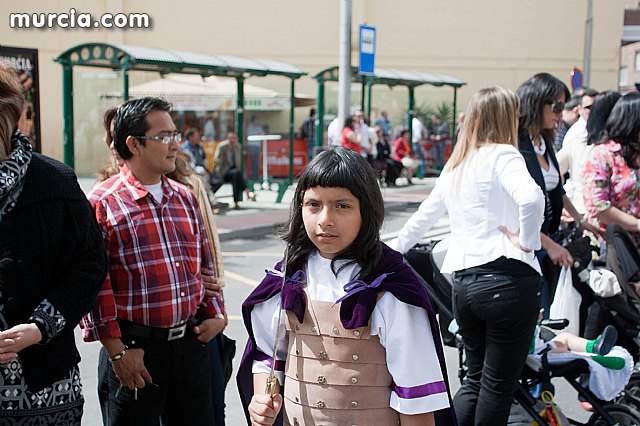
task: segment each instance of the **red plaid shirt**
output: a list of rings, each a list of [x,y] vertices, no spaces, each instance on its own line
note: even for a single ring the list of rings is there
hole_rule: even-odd
[[[96,308],[83,318],[84,340],[91,341],[112,337],[122,337],[116,318],[152,327],[169,328],[181,324],[195,316],[202,301],[206,318],[225,311],[222,298],[204,298],[204,287],[202,283],[201,264],[213,271],[213,260],[204,224],[196,198],[187,187],[163,177],[162,182],[163,195],[162,202],[158,203],[142,184],[138,181],[125,163],[119,175],[114,176],[94,188],[89,197],[104,238],[109,260],[109,273],[98,295]]]

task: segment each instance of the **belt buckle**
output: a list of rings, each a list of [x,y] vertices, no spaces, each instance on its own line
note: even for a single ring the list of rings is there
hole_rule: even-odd
[[[183,324],[183,325],[176,327],[170,329],[168,334],[167,341],[171,341],[179,339],[183,337],[184,337],[185,333],[186,333],[187,323]]]

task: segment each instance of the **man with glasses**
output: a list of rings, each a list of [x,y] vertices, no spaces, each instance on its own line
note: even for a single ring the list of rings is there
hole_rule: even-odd
[[[109,273],[97,298],[97,306],[83,320],[85,341],[101,341],[112,368],[108,371],[109,396],[108,425],[157,425],[161,414],[165,425],[183,424],[204,425],[213,424],[207,343],[224,327],[224,308],[221,295],[205,296],[205,283],[213,282],[213,260],[203,221],[195,196],[184,186],[163,176],[173,171],[181,137],[169,115],[170,105],[162,99],[144,98],[130,101],[120,106],[115,117],[114,136],[115,147],[124,162],[120,172],[94,188],[89,197],[104,238],[109,262]]]
[[[581,95],[578,90],[574,96],[577,94],[579,101],[578,111],[580,117],[569,129],[566,134],[563,143],[563,147],[567,147],[576,142],[586,141],[587,133],[586,126],[590,111],[592,105],[598,92],[592,89],[578,89],[582,91]]]

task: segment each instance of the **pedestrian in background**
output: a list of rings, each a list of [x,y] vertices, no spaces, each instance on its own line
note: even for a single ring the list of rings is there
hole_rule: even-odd
[[[356,117],[349,115],[345,120],[342,130],[341,139],[343,147],[352,150],[360,155],[362,153],[362,149],[360,135],[358,131],[359,127],[359,122],[354,118]]]
[[[319,154],[300,176],[291,210],[290,222],[282,237],[286,241],[285,259],[273,269],[243,304],[243,316],[250,338],[238,376],[243,403],[248,406],[249,420],[256,425],[273,424],[284,402],[286,424],[390,425],[394,424],[455,425],[437,320],[427,293],[415,274],[404,264],[402,256],[380,242],[379,236],[384,217],[384,203],[373,170],[365,159],[350,150],[337,148]],[[264,384],[275,361],[277,382],[275,397],[264,393]],[[285,399],[278,392],[284,385]]]
[[[578,225],[583,224],[582,216],[575,208],[564,192],[562,185],[562,178],[553,145],[555,128],[561,119],[565,101],[569,98],[569,91],[565,84],[555,77],[547,73],[539,73],[529,78],[516,91],[520,101],[519,138],[519,149],[525,160],[529,172],[542,191],[545,197],[544,221],[541,227],[541,248],[536,254],[542,268],[544,280],[542,295],[542,305],[545,317],[547,317],[555,289],[559,266],[565,266],[569,268],[573,265],[573,259],[568,250],[554,239],[560,240],[558,233],[563,207]]]
[[[184,186],[163,176],[174,170],[180,139],[169,113],[171,105],[158,98],[141,98],[126,103],[119,107],[115,120],[114,133],[115,146],[124,163],[120,172],[92,190],[90,200],[103,235],[109,261],[109,272],[97,299],[98,306],[83,319],[85,341],[100,340],[107,352],[112,368],[108,370],[109,396],[109,424],[157,425],[161,414],[167,424],[213,424],[209,361],[207,343],[225,327],[224,307],[221,298],[206,296],[204,282],[213,278],[202,272],[214,270],[208,238],[195,196]]]
[[[229,132],[226,140],[217,145],[214,157],[214,172],[217,176],[221,177],[223,182],[231,182],[234,202],[234,208],[237,210],[242,208],[239,203],[243,198],[243,192],[246,193],[247,199],[252,201],[256,198],[255,193],[249,190],[242,174],[240,163],[242,161],[241,150],[237,135],[233,132]]]
[[[412,178],[418,166],[418,162],[411,156],[411,145],[409,144],[410,132],[406,129],[401,131],[399,137],[395,140],[393,148],[393,158],[396,162],[401,164],[406,171],[407,175],[407,182],[410,186],[412,183]]]
[[[517,149],[518,99],[512,91],[497,86],[476,91],[469,104],[464,127],[450,159],[429,196],[407,222],[391,246],[404,253],[414,246],[444,213],[448,213],[451,223],[451,238],[441,272],[453,274],[453,310],[465,347],[467,372],[466,379],[454,398],[454,406],[461,426],[487,426],[506,425],[518,379],[524,366],[538,314],[540,297],[540,269],[533,251],[540,248],[540,228],[543,216],[544,199],[541,191],[529,174],[524,161]]]
[[[316,126],[316,112],[314,108],[311,108],[309,116],[302,124],[300,130],[300,136],[306,141],[307,147],[307,163],[311,161],[314,155],[314,151],[316,144],[315,140]]]
[[[431,125],[428,132],[428,137],[432,144],[432,148],[434,157],[434,166],[437,170],[441,170],[444,166],[444,158],[446,143],[450,138],[449,124],[445,121],[442,118],[439,114],[433,114],[431,117]]]
[[[95,304],[95,299],[106,274],[106,258],[101,235],[89,205],[73,171],[57,161],[33,152],[28,138],[16,129],[26,102],[14,66],[0,62],[0,192],[0,423],[14,425],[37,424],[80,426],[84,402],[79,366],[80,356],[76,347],[73,330],[81,319]]]

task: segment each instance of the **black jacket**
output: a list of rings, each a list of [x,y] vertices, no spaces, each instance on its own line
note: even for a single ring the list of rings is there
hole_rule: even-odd
[[[564,190],[562,186],[562,176],[557,187],[548,192],[546,189],[544,179],[541,168],[536,155],[533,149],[532,141],[528,135],[520,135],[519,140],[519,149],[525,160],[528,171],[545,195],[545,217],[541,231],[547,235],[553,235],[558,229],[562,215]],[[546,155],[548,160],[555,166],[556,170],[560,171],[553,147],[553,145],[546,141]]]
[[[34,153],[26,175],[24,188],[18,199],[17,206],[0,220],[0,307],[9,327],[25,323],[42,300],[47,299],[66,319],[66,327],[45,344],[34,345],[19,352],[24,376],[30,391],[37,391],[63,377],[81,359],[75,344],[73,330],[83,315],[92,308],[107,272],[106,254],[102,237],[87,199],[78,184],[76,176],[70,168],[52,159]]]

